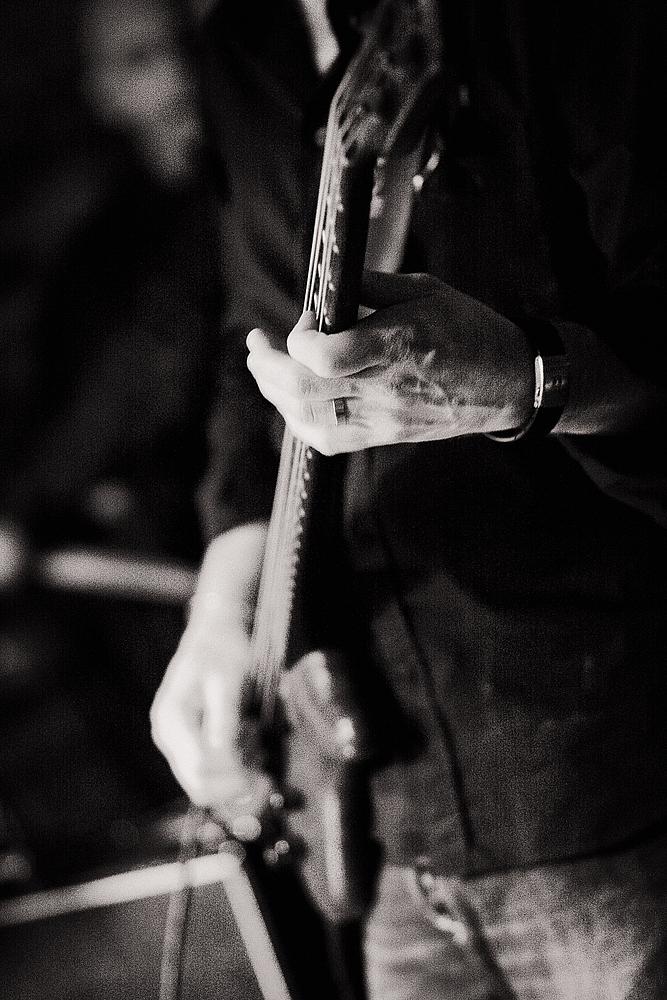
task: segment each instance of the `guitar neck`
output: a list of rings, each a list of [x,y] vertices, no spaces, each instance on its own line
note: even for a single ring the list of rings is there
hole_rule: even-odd
[[[439,73],[439,35],[432,0],[384,0],[336,93],[329,113],[304,310],[314,310],[319,330],[331,335],[356,323],[376,164],[396,148],[403,153],[415,146],[422,132],[422,100]],[[273,719],[280,676],[290,657],[303,651],[304,621],[317,605],[312,572],[305,578],[305,567],[312,567],[313,541],[321,543],[322,524],[334,524],[339,512],[344,457],[325,458],[293,435],[289,430],[285,431],[253,633],[255,690],[252,697],[266,723]],[[304,615],[302,604],[305,596],[308,609]]]
[[[266,723],[272,718],[280,675],[292,650],[300,650],[304,642],[302,610],[296,604],[304,589],[303,576],[314,538],[315,524],[332,523],[344,464],[344,457],[326,458],[285,429],[278,476],[264,562],[253,636],[256,698]],[[314,310],[320,328],[328,333],[338,332],[356,321],[373,182],[373,161],[352,167],[346,163],[326,177],[324,194],[319,197],[324,206],[321,223],[314,235],[311,271],[304,308]]]

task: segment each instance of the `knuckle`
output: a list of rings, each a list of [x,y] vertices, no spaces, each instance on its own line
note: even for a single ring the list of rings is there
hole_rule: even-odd
[[[151,714],[150,719],[150,732],[151,738],[156,747],[164,754],[165,754],[167,748],[165,740],[163,738],[163,730],[160,719],[155,715]]]
[[[438,288],[440,284],[438,279],[432,275],[424,272],[418,272],[412,275],[413,280],[425,290]]]
[[[333,428],[324,427],[316,418],[309,422],[304,419],[300,420],[292,419],[288,414],[286,421],[292,433],[322,455],[331,456],[342,450],[336,443],[337,437]]]
[[[319,378],[328,378],[335,369],[335,361],[332,355],[332,351],[329,337],[321,333],[317,338],[307,344],[307,348],[301,351],[295,359],[307,367],[309,371]],[[306,375],[305,380],[311,389],[316,385],[316,381]]]
[[[306,374],[299,372],[294,379],[293,387],[296,395],[299,399],[308,400],[313,394],[314,387],[312,378]]]
[[[301,421],[308,425],[316,424],[316,416],[315,409],[312,403],[306,399],[301,400],[299,416]]]
[[[336,454],[338,450],[335,443],[333,436],[327,433],[325,433],[318,436],[318,440],[315,444],[316,449],[322,454],[327,457],[330,457]]]
[[[246,337],[246,346],[251,352],[257,349],[261,341],[262,335],[262,331],[258,328],[253,328]]]
[[[336,377],[338,373],[338,367],[335,359],[328,351],[320,350],[313,359],[313,370],[318,377],[325,379],[330,379]]]
[[[413,281],[413,296],[420,299],[430,298],[441,294],[444,286],[440,280],[432,275],[424,273],[418,273],[411,276]]]
[[[153,740],[160,749],[167,745],[170,728],[167,720],[165,717],[166,714],[163,699],[158,695],[150,709],[149,714],[149,719],[151,730],[151,736]]]

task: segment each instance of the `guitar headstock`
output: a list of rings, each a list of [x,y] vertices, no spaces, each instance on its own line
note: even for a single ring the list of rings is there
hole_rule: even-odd
[[[378,166],[395,155],[402,156],[417,148],[427,126],[427,112],[441,73],[441,43],[436,0],[382,0],[362,35],[362,41],[334,96],[328,120],[304,309],[316,311],[319,329],[334,332],[353,322],[357,315],[369,219]]]
[[[440,74],[441,64],[440,26],[436,0],[382,0],[364,33],[362,41],[338,89],[332,105],[329,129],[333,129],[348,161],[369,157],[386,157],[393,152],[406,152],[414,145],[423,131],[426,108]]]

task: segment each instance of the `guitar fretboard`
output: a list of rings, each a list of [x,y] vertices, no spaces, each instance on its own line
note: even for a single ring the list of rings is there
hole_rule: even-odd
[[[416,103],[439,71],[439,48],[436,18],[431,0],[384,0],[379,9],[332,102],[328,120],[304,309],[314,311],[318,329],[327,333],[337,332],[356,322],[376,163],[407,133],[413,148],[422,130],[411,128]],[[253,633],[254,699],[266,724],[272,722],[280,678],[289,649],[304,541],[308,532],[317,487],[321,479],[323,463],[329,462],[286,429],[284,437]]]

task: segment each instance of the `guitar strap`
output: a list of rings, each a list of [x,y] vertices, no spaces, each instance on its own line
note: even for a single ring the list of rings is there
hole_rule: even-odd
[[[422,158],[424,142],[420,142],[410,153],[401,157],[395,157],[378,165],[371,207],[365,268],[392,273],[399,270],[403,259],[412,210],[414,192],[413,179],[418,173]]]

